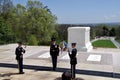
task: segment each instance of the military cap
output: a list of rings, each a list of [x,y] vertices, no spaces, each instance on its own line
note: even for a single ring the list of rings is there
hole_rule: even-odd
[[[72,43],[70,44],[76,46],[76,43]]]
[[[51,41],[56,41],[56,38],[51,38]]]
[[[20,41],[16,42],[19,44],[22,44],[22,42]]]

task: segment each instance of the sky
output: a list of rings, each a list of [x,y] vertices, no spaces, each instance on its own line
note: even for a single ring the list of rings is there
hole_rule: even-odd
[[[48,7],[55,16],[57,16],[57,22],[61,24],[73,24],[90,23],[103,23],[116,22],[120,22],[120,0],[36,0],[42,2],[44,6],[48,6]],[[14,3],[15,4],[19,3],[25,5],[27,1],[28,0],[12,0]]]

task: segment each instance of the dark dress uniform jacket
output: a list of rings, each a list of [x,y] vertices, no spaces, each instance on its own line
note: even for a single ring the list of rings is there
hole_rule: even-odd
[[[77,49],[75,47],[73,50],[72,48],[71,55],[69,52],[70,60],[70,64],[75,65],[77,64],[77,57],[76,59]]]
[[[51,44],[50,47],[50,55],[53,56],[58,56],[59,54],[59,45],[57,44],[53,45],[55,44]]]
[[[23,55],[22,52],[25,53],[25,50],[21,47],[17,47],[15,52],[16,56],[16,60],[19,60],[23,58],[21,57],[19,57]]]

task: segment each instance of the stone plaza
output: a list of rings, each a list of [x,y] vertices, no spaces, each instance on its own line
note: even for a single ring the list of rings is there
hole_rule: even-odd
[[[25,55],[24,53],[24,70],[25,74],[19,75],[18,72],[17,66],[17,62],[15,59],[15,49],[17,45],[18,44],[8,44],[10,45],[6,45],[0,46],[0,55],[1,53],[0,60],[0,80],[61,80],[59,79],[64,71],[70,71],[70,67],[69,58],[67,54],[67,52],[65,52],[59,55],[58,62],[57,70],[56,71],[52,71],[52,67],[51,60],[49,53],[49,46],[27,46],[26,51],[27,51]],[[77,58],[78,60],[76,75],[77,78],[81,78],[81,80],[119,80],[120,74],[119,76],[120,70],[120,66],[119,64],[120,60],[119,55],[120,57],[120,49],[102,48],[96,48],[89,52],[78,52]]]

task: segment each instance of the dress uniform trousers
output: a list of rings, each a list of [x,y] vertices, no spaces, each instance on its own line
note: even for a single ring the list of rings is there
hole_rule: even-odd
[[[57,56],[52,56],[52,58],[53,70],[55,70],[57,66]]]
[[[23,58],[22,58],[18,60],[17,59],[18,65],[19,73],[22,73],[23,71]]]

